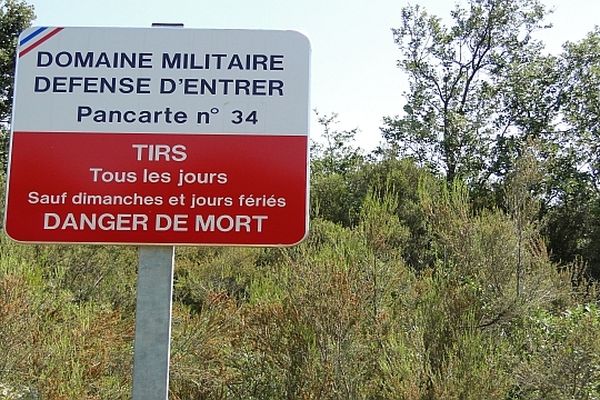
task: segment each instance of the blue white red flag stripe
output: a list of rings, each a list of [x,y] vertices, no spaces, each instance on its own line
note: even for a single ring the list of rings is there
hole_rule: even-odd
[[[19,53],[19,57],[23,56],[49,39],[65,28],[60,27],[52,28],[45,27],[41,27],[33,32],[29,35],[22,39],[19,44],[21,46]],[[35,40],[28,47],[22,47],[32,40]]]
[[[19,45],[22,46],[28,42],[30,40],[45,30],[49,28],[47,27],[41,27],[39,28],[24,38],[20,41]]]

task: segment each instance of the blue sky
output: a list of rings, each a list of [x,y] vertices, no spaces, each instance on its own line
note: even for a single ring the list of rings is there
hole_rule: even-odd
[[[34,25],[55,26],[97,26],[146,27],[155,22],[179,22],[190,28],[291,29],[300,31],[310,39],[312,47],[311,107],[318,109],[320,113],[338,112],[341,129],[359,128],[359,146],[368,149],[374,148],[380,141],[379,129],[383,116],[400,113],[403,105],[402,93],[407,87],[405,78],[396,65],[399,54],[393,42],[391,28],[400,26],[400,10],[409,2],[405,0],[305,0],[299,1],[269,0],[226,0],[212,1],[190,0],[27,0],[35,7],[37,18]],[[579,41],[600,22],[600,0],[543,0],[554,11],[548,20],[555,25],[540,37],[546,43],[549,51],[557,53],[564,41]],[[446,18],[456,2],[448,0],[412,0],[411,4],[420,4],[432,13]],[[311,134],[318,135],[319,126],[313,121]]]

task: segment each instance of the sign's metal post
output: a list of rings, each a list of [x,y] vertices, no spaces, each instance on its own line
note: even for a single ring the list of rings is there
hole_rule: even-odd
[[[137,294],[134,358],[133,391],[133,400],[166,400],[168,395],[172,296],[174,261],[174,246],[140,246],[139,251],[139,260]]]
[[[173,276],[175,246],[162,246],[158,247],[140,246],[139,251],[136,311],[136,318],[134,350],[133,400],[168,400],[171,330]],[[167,24],[153,23],[152,27],[183,27],[183,24]]]

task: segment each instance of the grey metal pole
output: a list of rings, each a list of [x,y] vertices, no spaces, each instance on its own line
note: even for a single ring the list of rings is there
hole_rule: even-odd
[[[173,278],[175,246],[139,246],[139,255],[134,352],[133,400],[168,400],[171,327]],[[152,23],[152,27],[184,27],[181,23],[171,24]]]
[[[174,262],[174,246],[140,246],[139,251],[139,257],[134,354],[133,400],[166,400],[168,396],[172,298]]]

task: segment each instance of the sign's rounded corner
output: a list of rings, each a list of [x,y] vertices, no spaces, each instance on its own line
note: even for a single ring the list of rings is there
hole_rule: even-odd
[[[18,36],[17,41],[18,42],[20,42],[31,33],[43,28],[42,26],[34,25],[30,26],[29,26],[23,29]]]
[[[8,225],[6,221],[4,221],[4,226],[3,224],[2,230],[7,237],[14,242],[21,244],[26,244],[31,243],[28,241],[19,239],[11,234],[9,231]]]
[[[294,241],[290,243],[287,243],[283,246],[286,247],[293,247],[299,245],[306,240],[309,234],[309,228],[308,224],[307,224],[304,231],[299,239]]]
[[[293,36],[297,37],[299,41],[304,42],[304,43],[309,51],[311,50],[311,42],[308,36],[302,32],[301,32],[297,30],[289,30],[288,32]]]

